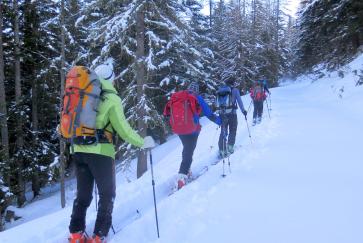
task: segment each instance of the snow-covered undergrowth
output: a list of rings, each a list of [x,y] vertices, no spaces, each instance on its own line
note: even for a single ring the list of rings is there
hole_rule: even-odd
[[[270,119],[265,105],[264,117],[261,124],[251,127],[252,143],[250,141],[245,120],[240,113],[235,152],[230,158],[231,166],[231,174],[226,164],[227,177],[221,178],[223,163],[208,167],[210,169],[198,179],[172,195],[168,196],[180,164],[182,147],[178,137],[173,137],[165,144],[153,149],[154,171],[161,238],[157,238],[156,232],[150,171],[138,180],[133,179],[129,184],[122,173],[117,174],[117,194],[113,216],[113,224],[116,231],[123,229],[115,235],[110,231],[109,242],[144,243],[148,242],[179,243],[223,242],[274,243],[348,243],[363,242],[363,196],[362,192],[363,178],[363,162],[361,149],[363,136],[363,86],[354,86],[359,78],[356,74],[363,68],[363,56],[360,56],[339,72],[327,73],[320,79],[306,76],[281,87],[272,89]],[[59,194],[34,203],[16,212],[23,217],[22,224],[0,233],[0,242],[67,242],[67,229],[75,190],[74,185],[67,188],[67,208],[59,209]],[[216,161],[218,133],[216,125],[203,119],[203,127],[194,156],[192,170],[196,173],[205,166]],[[96,212],[93,203],[87,213],[87,232],[92,233]],[[249,97],[245,96],[243,100],[247,108],[250,102]],[[252,116],[251,110],[247,118],[251,124]]]

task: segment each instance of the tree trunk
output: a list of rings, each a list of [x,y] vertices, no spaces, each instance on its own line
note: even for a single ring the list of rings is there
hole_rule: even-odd
[[[137,102],[138,100],[137,109],[138,117],[137,124],[139,133],[142,137],[146,136],[147,125],[144,120],[145,114],[144,102],[146,101],[143,99],[145,95],[144,92],[144,86],[146,82],[145,79],[145,65],[144,61],[145,55],[145,48],[144,44],[145,36],[144,11],[144,7],[141,7],[137,13],[136,36],[137,45],[136,56],[136,68],[137,90]],[[137,174],[137,178],[141,177],[147,170],[147,155],[145,150],[140,150],[138,154]]]
[[[7,112],[6,97],[4,79],[5,79],[4,72],[4,63],[2,34],[3,28],[3,17],[2,13],[3,9],[3,2],[4,1],[0,0],[0,115],[1,137],[1,148],[3,163],[2,173],[0,175],[4,180],[9,187],[10,181],[9,176],[5,176],[9,173],[6,174],[9,163],[9,139],[8,135],[7,116]],[[0,203],[0,232],[4,230],[3,221],[3,215],[2,213],[5,208],[1,207],[6,203]]]
[[[27,60],[25,63],[26,73],[29,80],[30,78],[31,85],[32,121],[31,126],[33,143],[32,147],[37,148],[38,146],[39,121],[38,116],[38,79],[36,76],[36,68],[34,64],[37,59],[30,55],[33,60]],[[39,39],[37,19],[37,12],[35,7],[35,3],[30,0],[25,0],[25,21],[24,42],[27,49],[31,48],[35,50],[39,50],[38,44],[37,40]],[[40,172],[39,168],[36,163],[32,172],[32,189],[34,197],[38,196],[40,192],[41,182]]]
[[[277,0],[276,13],[276,49],[277,63],[277,67],[281,66],[280,65],[280,61],[279,46],[279,23],[280,5],[280,0]],[[274,81],[272,85],[274,86],[278,81],[279,75],[279,68],[276,69],[275,77]]]
[[[212,25],[212,16],[213,6],[213,2],[214,1],[210,0],[209,3],[210,17],[209,15],[210,24],[210,28]]]
[[[63,97],[64,92],[65,72],[65,34],[64,27],[65,23],[64,21],[65,13],[64,0],[62,0],[61,3],[61,14],[60,18],[61,36],[61,65],[60,72],[61,82],[60,97]],[[60,137],[60,173],[61,179],[60,177],[61,189],[61,207],[64,208],[66,203],[65,198],[65,158],[64,154],[65,144],[64,140]],[[60,107],[62,107],[62,98],[61,101]]]
[[[278,53],[279,45],[279,21],[280,5],[280,0],[277,0],[276,11],[276,50]]]
[[[14,14],[14,29],[15,49],[14,47],[15,53],[15,102],[18,110],[21,100],[22,93],[21,90],[21,80],[20,57],[20,49],[19,26],[19,19],[18,4],[18,0],[13,0]],[[25,184],[23,176],[23,162],[22,155],[20,155],[20,158],[17,158],[18,171],[17,178],[18,176],[17,187],[17,200],[18,206],[22,206],[26,201],[25,194]],[[23,123],[22,119],[22,115],[17,116],[17,138],[16,143],[18,151],[22,151],[24,146],[24,141],[22,127]]]
[[[243,17],[245,20],[246,14],[246,0],[243,0]]]
[[[252,0],[252,27],[253,41],[255,44],[256,36],[256,1],[254,0]]]
[[[3,21],[3,17],[2,13],[3,9],[3,2],[4,1],[0,0],[0,115],[1,137],[1,143],[2,147],[1,149],[3,156],[4,165],[7,167],[9,162],[9,139],[7,121],[7,109],[6,100],[5,85],[4,80],[5,82],[4,69],[4,64],[3,43],[2,39]],[[3,177],[8,186],[10,185],[9,178],[9,177],[4,175],[3,173]]]

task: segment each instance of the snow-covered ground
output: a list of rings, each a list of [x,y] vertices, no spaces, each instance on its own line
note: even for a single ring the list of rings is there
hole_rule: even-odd
[[[156,232],[150,171],[141,178],[128,183],[123,174],[117,174],[118,187],[113,216],[113,224],[116,231],[123,229],[115,235],[110,231],[109,242],[144,243],[148,242],[171,243],[232,242],[264,243],[363,243],[363,161],[362,157],[363,121],[363,86],[354,87],[358,78],[353,71],[363,69],[363,55],[344,68],[344,78],[340,78],[337,72],[327,74],[322,78],[302,77],[293,83],[285,83],[282,87],[272,89],[271,120],[265,108],[262,124],[251,127],[252,144],[249,139],[246,123],[240,113],[235,152],[230,158],[231,174],[226,165],[227,177],[221,178],[222,163],[209,167],[209,170],[198,179],[172,195],[168,196],[180,164],[182,147],[178,137],[173,137],[165,144],[153,149],[154,170],[160,231],[160,239],[157,238]],[[29,205],[16,212],[23,215],[22,224],[0,233],[0,242],[67,242],[69,217],[70,217],[74,186],[69,186],[67,193],[67,208],[59,209],[59,194]],[[203,118],[203,127],[194,156],[192,169],[195,173],[216,160],[218,134],[217,126]],[[88,209],[87,232],[91,234],[96,214],[94,204]],[[250,102],[249,97],[243,97],[246,108]],[[250,111],[249,124],[252,119]]]

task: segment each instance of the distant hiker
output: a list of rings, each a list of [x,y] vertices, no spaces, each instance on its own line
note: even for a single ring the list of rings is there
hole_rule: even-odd
[[[247,112],[245,109],[238,89],[234,87],[235,83],[234,78],[229,78],[224,84],[220,86],[217,92],[217,96],[216,103],[217,109],[222,119],[221,131],[218,144],[219,148],[219,157],[223,158],[230,154],[234,152],[234,147],[237,129],[238,122],[237,115],[237,103],[240,109],[240,110],[245,117],[247,116]]]
[[[125,117],[121,101],[113,85],[114,75],[112,64],[102,64],[96,68],[94,72],[85,67],[77,66],[71,69],[67,76],[61,123],[61,132],[64,137],[70,137],[71,143],[71,149],[76,168],[77,190],[77,196],[73,204],[73,209],[69,226],[70,234],[69,242],[73,243],[80,242],[104,242],[112,223],[112,213],[115,196],[115,149],[113,144],[114,140],[114,135],[118,135],[127,142],[142,148],[149,148],[154,140],[150,137],[141,138],[130,126]],[[99,194],[99,199],[97,216],[93,233],[93,238],[86,240],[85,230],[86,224],[85,220],[87,208],[91,205],[94,182],[96,182]]]
[[[181,188],[186,184],[190,170],[193,154],[196,146],[199,133],[200,133],[201,127],[199,120],[201,112],[209,119],[219,125],[221,125],[221,119],[212,112],[208,105],[199,94],[199,85],[195,82],[191,82],[186,91],[180,91],[173,94],[164,109],[164,116],[169,117],[169,121],[173,132],[178,135],[183,145],[182,160],[179,171],[177,182],[177,189]]]
[[[258,80],[250,90],[250,96],[252,99],[254,107],[253,116],[253,125],[254,125],[261,122],[263,110],[263,104],[267,96],[266,93],[270,94],[270,92],[267,87],[267,82],[264,80]]]

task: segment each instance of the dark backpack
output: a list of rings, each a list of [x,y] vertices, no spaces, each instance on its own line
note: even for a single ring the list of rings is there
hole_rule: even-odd
[[[164,116],[170,116],[169,120],[173,133],[181,135],[186,134],[190,134],[200,130],[200,124],[195,122],[194,117],[195,115],[199,116],[201,109],[199,105],[195,96],[191,94],[187,91],[180,91],[173,94],[170,99],[166,105],[164,109]]]
[[[218,112],[221,113],[231,113],[234,108],[235,110],[235,106],[232,102],[232,90],[229,86],[225,85],[221,85],[223,86],[220,86],[217,92],[216,99],[216,107]]]

